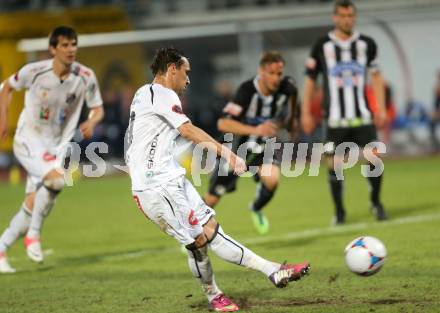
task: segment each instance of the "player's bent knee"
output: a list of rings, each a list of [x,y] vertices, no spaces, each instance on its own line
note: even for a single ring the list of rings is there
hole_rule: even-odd
[[[203,232],[196,237],[194,242],[190,244],[185,246],[187,250],[196,250],[202,248],[213,240],[217,234],[220,226],[213,217],[203,226]]]
[[[212,217],[204,226],[204,233],[207,240],[209,244],[216,236],[218,232],[220,226],[214,218]]]
[[[203,231],[201,234],[200,234],[196,237],[194,242],[185,246],[186,248],[187,249],[193,251],[201,248],[205,246],[208,242],[208,240],[205,235]]]
[[[56,178],[48,178],[43,181],[43,185],[50,191],[56,194],[57,194],[64,188],[65,184],[64,178],[62,177],[58,177]]]

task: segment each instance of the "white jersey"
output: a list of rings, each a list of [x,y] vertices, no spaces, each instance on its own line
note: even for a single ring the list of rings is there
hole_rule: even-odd
[[[151,187],[161,185],[177,177],[185,174],[185,169],[174,159],[173,152],[177,145],[177,140],[180,135],[177,128],[189,120],[182,111],[181,103],[176,93],[170,89],[166,88],[159,84],[146,84],[137,91],[131,104],[130,121],[127,134],[127,139],[129,147],[126,153],[126,162],[129,168],[132,184],[132,189],[136,191],[141,191]]]
[[[102,100],[94,71],[76,62],[72,63],[70,75],[63,81],[53,72],[52,65],[53,59],[28,64],[23,67],[14,75],[9,78],[10,85],[17,90],[26,88],[24,108],[20,116],[15,137],[16,141],[24,141],[28,140],[37,141],[50,152],[60,149],[71,140],[75,132],[84,100],[89,108],[94,108],[102,105]]]

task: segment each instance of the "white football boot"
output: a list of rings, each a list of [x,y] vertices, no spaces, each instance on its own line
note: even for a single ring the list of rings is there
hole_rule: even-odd
[[[13,268],[12,268],[7,259],[6,254],[7,253],[0,253],[0,273],[14,273],[17,271]]]
[[[42,263],[44,258],[41,246],[40,239],[39,238],[35,238],[25,237],[24,242],[26,249],[27,254],[29,258],[33,261],[37,263]]]

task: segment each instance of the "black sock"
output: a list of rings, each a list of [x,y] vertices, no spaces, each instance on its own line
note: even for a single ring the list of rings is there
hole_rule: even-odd
[[[329,183],[332,196],[335,205],[336,215],[339,217],[344,217],[345,213],[345,211],[343,205],[343,182],[342,180],[338,180],[336,174],[334,170],[329,170],[328,175]]]
[[[276,190],[276,186],[273,190],[269,190],[264,184],[260,183],[258,183],[256,198],[253,203],[252,208],[255,211],[260,211],[272,198]]]
[[[380,194],[383,172],[380,176],[376,177],[367,177],[369,183],[370,189],[370,200],[373,205],[377,205],[380,204]],[[370,168],[370,171],[373,171],[375,167],[372,163],[368,164]]]

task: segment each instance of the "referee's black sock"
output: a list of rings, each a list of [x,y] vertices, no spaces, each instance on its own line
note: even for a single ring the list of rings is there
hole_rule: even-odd
[[[269,190],[264,184],[260,182],[257,187],[257,190],[256,197],[252,205],[252,209],[255,211],[260,211],[272,198],[275,192],[277,187],[276,186],[273,190]]]
[[[337,219],[342,220],[345,218],[345,211],[343,205],[343,181],[337,179],[336,172],[333,170],[329,170],[328,172],[329,178],[328,176],[332,197],[335,205],[336,215]]]
[[[379,205],[380,203],[380,194],[382,182],[382,180],[383,172],[380,176],[374,177],[367,177],[369,183],[370,189],[370,200],[373,206],[374,205]],[[370,171],[373,171],[375,167],[372,163],[369,163]]]

